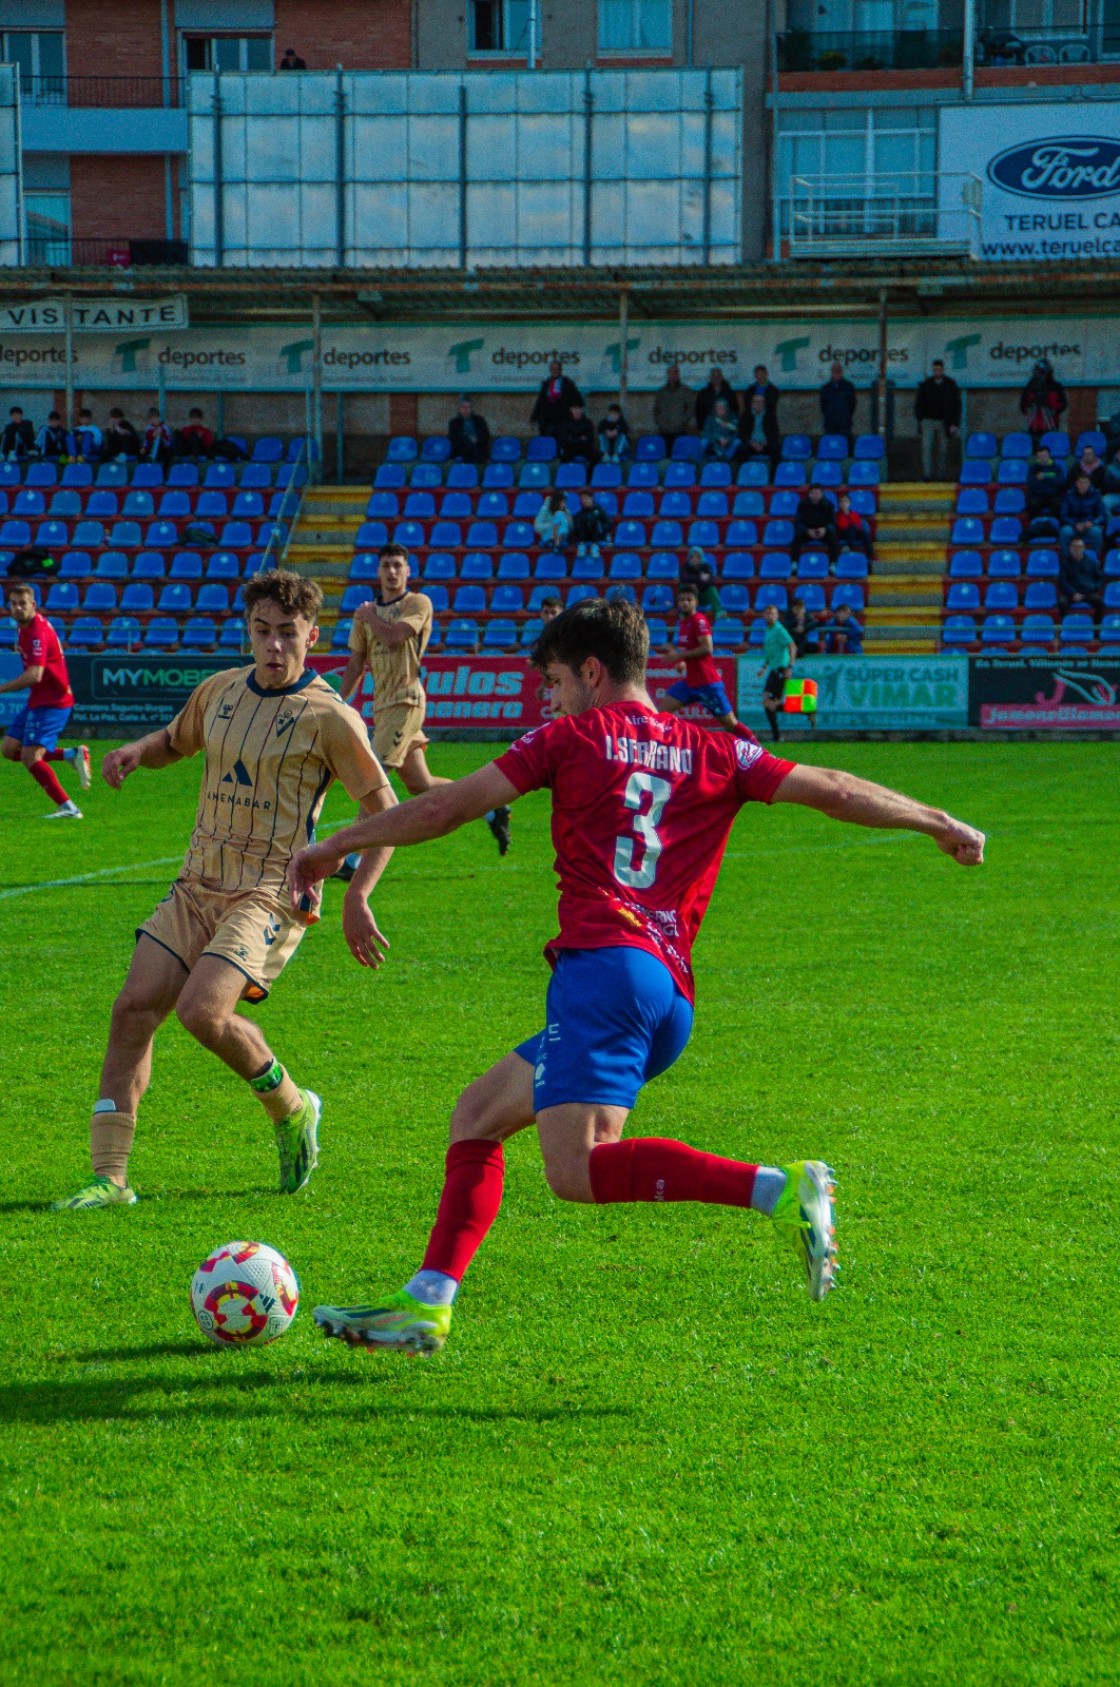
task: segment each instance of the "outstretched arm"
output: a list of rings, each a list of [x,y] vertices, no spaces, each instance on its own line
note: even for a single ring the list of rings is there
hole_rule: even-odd
[[[40,665],[35,665],[24,668],[21,674],[0,684],[0,693],[7,693],[27,689],[37,684],[43,678],[44,668]]]
[[[901,794],[838,770],[796,765],[775,793],[774,801],[795,803],[814,808],[834,819],[872,828],[912,830],[932,837],[942,851],[964,866],[982,865],[985,834],[939,810],[917,802]]]
[[[290,862],[289,875],[293,907],[298,909],[301,897],[309,893],[312,884],[331,875],[348,853],[374,848],[406,846],[444,836],[495,808],[511,803],[522,793],[492,764],[464,778],[441,786],[385,812],[358,821],[327,839],[299,851]]]
[[[172,748],[168,728],[161,729],[107,754],[102,761],[102,775],[112,788],[119,789],[126,778],[140,767],[159,769],[183,759],[182,754]]]
[[[362,965],[376,969],[386,957],[389,943],[378,928],[368,901],[392,854],[392,847],[382,846],[367,850],[362,856],[346,891],[343,904],[342,925],[344,936],[354,958]],[[387,782],[362,799],[360,806],[365,814],[373,817],[397,806],[397,800],[391,786]]]

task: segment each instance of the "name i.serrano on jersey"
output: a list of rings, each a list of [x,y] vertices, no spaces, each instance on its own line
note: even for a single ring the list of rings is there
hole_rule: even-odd
[[[629,737],[618,737],[608,734],[604,740],[605,756],[608,761],[689,775],[693,772],[693,751],[689,747],[673,744],[661,744]]]

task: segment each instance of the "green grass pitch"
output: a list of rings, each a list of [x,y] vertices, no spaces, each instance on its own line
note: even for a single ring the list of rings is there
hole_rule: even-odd
[[[510,1146],[505,1206],[462,1292],[450,1345],[435,1361],[350,1353],[317,1335],[309,1308],[399,1285],[418,1263],[440,1185],[446,1117],[458,1088],[540,1023],[554,905],[544,797],[517,805],[513,853],[501,863],[482,825],[395,858],[376,903],[393,959],[376,978],[352,963],[338,929],[339,888],[261,1016],[279,1055],[325,1098],[322,1163],[306,1195],[279,1199],[268,1122],[248,1092],[172,1022],[161,1035],[132,1168],[142,1202],[132,1211],[52,1216],[42,1206],[80,1177],[109,1005],[128,964],[133,932],[172,878],[193,816],[198,764],[135,777],[119,796],[96,782],[82,824],[43,824],[43,796],[19,767],[1,767],[4,1190],[0,1210],[0,1681],[28,1686],[243,1682],[256,1687],[727,1684],[1091,1684],[1120,1680],[1117,1478],[1117,748],[1114,744],[817,745],[804,752],[935,801],[991,833],[988,866],[964,873],[917,837],[859,832],[788,807],[741,816],[698,951],[699,1009],[690,1050],[640,1101],[633,1127],[747,1158],[827,1157],[838,1169],[842,1287],[818,1308],[756,1215],[700,1207],[577,1209],[550,1198],[530,1135]],[[194,1266],[214,1246],[242,1236],[278,1246],[301,1276],[303,1307],[289,1335],[259,1354],[214,1351],[195,1330],[186,1296]],[[456,774],[482,763],[491,746],[435,748],[436,770]]]

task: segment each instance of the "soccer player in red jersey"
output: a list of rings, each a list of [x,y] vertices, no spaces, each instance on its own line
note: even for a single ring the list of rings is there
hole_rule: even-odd
[[[47,618],[39,611],[32,586],[22,582],[11,587],[7,605],[19,628],[18,647],[24,666],[22,674],[0,685],[0,694],[30,689],[29,699],[8,727],[0,747],[5,760],[20,761],[57,806],[45,818],[83,818],[80,809],[68,796],[50,764],[66,760],[76,765],[82,790],[90,785],[90,754],[85,744],[61,751],[57,742],[67,724],[74,704],[65,660],[56,632]]]
[[[684,677],[666,690],[663,711],[673,714],[692,704],[698,704],[714,716],[720,726],[749,741],[756,741],[756,735],[738,721],[724,687],[713,654],[712,626],[707,616],[699,611],[699,596],[696,586],[685,582],[676,591],[679,616],[675,640],[680,668]]]
[[[546,786],[552,791],[552,832],[560,883],[559,934],[545,949],[552,966],[544,1028],[463,1091],[453,1112],[443,1194],[422,1267],[404,1289],[366,1307],[317,1307],[314,1318],[328,1333],[358,1344],[436,1351],[447,1339],[455,1291],[501,1205],[504,1140],[535,1122],[549,1186],[560,1199],[596,1203],[688,1201],[755,1209],[771,1217],[798,1250],[813,1300],[831,1289],[835,1262],[831,1173],[821,1160],[771,1167],[739,1162],[655,1136],[621,1140],[625,1122],[643,1084],[671,1066],[686,1045],[694,1011],[691,948],[707,907],[734,817],[746,802],[793,802],[858,825],[923,832],[963,866],[983,861],[984,835],[944,813],[847,774],[778,760],[756,743],[707,731],[657,711],[644,686],[649,633],[636,605],[593,600],[568,609],[542,632],[533,655],[551,685],[557,719],[527,734],[489,766],[296,853],[288,870],[294,902],[332,873],[346,850],[413,844],[445,835],[496,806]]]

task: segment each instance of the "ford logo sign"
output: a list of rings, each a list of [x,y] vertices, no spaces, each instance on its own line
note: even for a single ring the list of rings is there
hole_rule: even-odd
[[[987,171],[989,179],[1004,190],[1023,197],[1055,199],[1086,199],[1120,193],[1120,139],[1078,136],[1041,139],[1007,149],[990,161]]]

